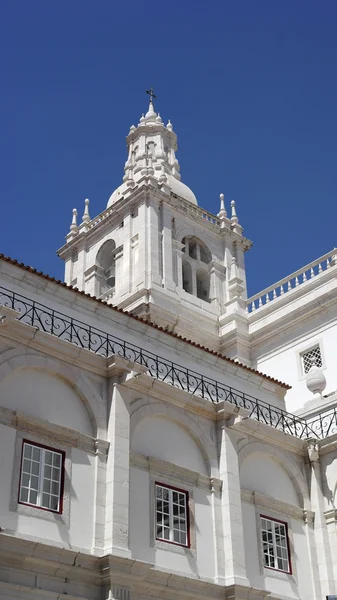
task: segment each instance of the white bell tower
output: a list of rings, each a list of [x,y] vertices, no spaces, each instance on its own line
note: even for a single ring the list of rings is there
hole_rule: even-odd
[[[85,208],[81,224],[77,224],[77,210],[73,209],[73,218],[65,245],[57,252],[65,262],[65,282],[81,290],[160,325],[196,342],[246,362],[248,358],[246,351],[246,283],[244,261],[244,253],[252,244],[244,236],[236,213],[235,202],[231,201],[231,216],[227,216],[223,194],[220,195],[220,212],[216,216],[198,207],[197,199],[191,189],[181,181],[180,168],[175,154],[177,150],[177,137],[169,120],[166,126],[155,111],[153,101],[154,95],[151,88],[148,112],[141,117],[137,128],[133,124],[126,139],[128,152],[122,184],[110,195],[106,209],[93,220],[89,215],[89,200],[85,200]]]

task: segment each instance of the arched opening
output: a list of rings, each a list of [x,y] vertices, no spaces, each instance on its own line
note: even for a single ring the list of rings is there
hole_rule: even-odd
[[[210,302],[210,265],[212,261],[212,255],[209,249],[201,240],[194,236],[185,236],[182,240],[184,256],[182,265],[183,277],[183,288],[186,292],[196,296],[203,301]]]
[[[97,253],[96,264],[98,268],[100,288],[99,293],[101,295],[110,290],[113,290],[115,286],[115,252],[116,246],[114,240],[109,240],[105,242]]]
[[[197,297],[202,300],[209,302],[210,280],[210,276],[208,272],[202,269],[198,269],[196,272],[196,285]]]
[[[183,261],[182,267],[183,281],[183,288],[187,293],[192,294],[193,294],[192,270],[191,266],[187,261]]]

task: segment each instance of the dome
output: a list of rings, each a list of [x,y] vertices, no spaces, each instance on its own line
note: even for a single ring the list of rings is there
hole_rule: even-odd
[[[190,188],[186,185],[177,179],[173,176],[169,174],[167,177],[169,186],[174,194],[179,196],[195,205],[198,205],[196,197]]]
[[[123,183],[123,184],[118,187],[111,195],[109,199],[107,204],[107,208],[109,207],[121,198],[125,192],[127,188],[126,184]]]
[[[194,194],[190,188],[170,174],[167,174],[167,184],[171,189],[172,193],[177,195],[190,202],[195,205],[198,205],[197,200]],[[112,193],[108,201],[107,208],[111,206],[121,198],[128,188],[126,184],[127,183],[123,183]]]

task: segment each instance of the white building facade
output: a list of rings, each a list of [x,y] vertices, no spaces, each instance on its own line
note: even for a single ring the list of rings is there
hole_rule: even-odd
[[[187,600],[208,598],[321,600],[337,593],[337,468],[336,261],[335,250],[252,298],[247,298],[244,254],[251,246],[239,222],[234,201],[227,216],[223,194],[217,217],[198,207],[195,195],[182,181],[176,155],[177,139],[170,121],[165,127],[151,100],[148,112],[127,135],[128,154],[123,181],[99,216],[91,220],[87,199],[81,224],[74,209],[70,231],[58,255],[65,261],[65,284],[5,257],[0,258],[0,599],[143,600]]]

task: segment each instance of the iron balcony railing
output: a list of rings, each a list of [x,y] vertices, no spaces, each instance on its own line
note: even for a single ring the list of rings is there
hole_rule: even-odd
[[[18,320],[49,334],[107,358],[113,355],[117,355],[146,367],[148,375],[160,381],[164,382],[198,397],[216,403],[226,401],[249,411],[249,417],[283,432],[301,439],[317,438],[322,439],[337,432],[337,410],[335,409],[309,420],[303,419],[215,380],[184,367],[133,344],[46,306],[12,291],[0,286],[0,304],[15,310],[19,313]]]

